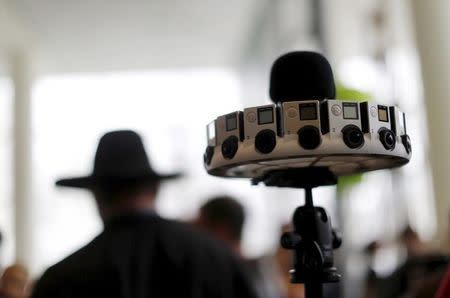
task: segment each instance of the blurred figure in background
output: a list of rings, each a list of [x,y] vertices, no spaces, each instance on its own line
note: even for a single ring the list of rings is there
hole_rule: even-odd
[[[378,297],[380,279],[377,274],[373,267],[374,263],[375,256],[379,250],[383,246],[382,241],[376,240],[371,242],[365,247],[364,251],[365,257],[366,255],[368,265],[366,274],[365,283],[365,287],[363,297],[366,298],[374,298]]]
[[[450,266],[449,264],[447,271],[444,276],[440,281],[439,288],[436,294],[435,298],[443,298],[450,297]]]
[[[231,197],[227,196],[218,196],[207,201],[200,209],[198,218],[194,221],[194,225],[205,231],[226,245],[237,255],[244,259],[241,246],[243,229],[245,221],[245,213],[244,208],[238,201]],[[254,287],[259,298],[277,298],[282,297],[278,281],[278,272],[273,256],[266,256],[258,259],[245,259],[245,264],[253,282]]]
[[[241,245],[242,235],[245,219],[245,212],[243,206],[233,198],[226,196],[220,196],[208,200],[200,209],[198,219],[194,222],[197,226],[206,231],[221,241],[225,242],[228,247],[238,256],[242,256]]]
[[[0,232],[0,253],[2,250],[2,245],[3,237],[1,231]],[[3,268],[1,261],[0,259],[0,272]]]
[[[104,231],[90,243],[62,261],[48,269],[34,287],[33,298],[47,297],[110,297],[130,298],[163,297],[213,298],[254,297],[254,292],[237,259],[225,249],[182,224],[163,219],[153,210],[160,182],[167,179],[176,178],[177,174],[169,175],[160,175],[151,168],[140,136],[132,131],[115,131],[105,134],[100,140],[95,157],[93,174],[83,177],[59,180],[56,185],[89,189],[93,192],[100,215],[104,223]]]
[[[5,268],[0,277],[0,298],[22,298],[29,297],[29,288],[30,284],[28,271],[23,265],[15,264]],[[0,250],[2,243],[2,234],[0,231]],[[2,267],[0,263],[0,270],[3,270],[3,265]]]
[[[0,279],[0,298],[22,298],[29,297],[28,286],[28,273],[25,267],[19,264],[15,264],[6,268],[3,273]]]
[[[400,240],[406,251],[406,261],[386,279],[384,280],[378,297],[393,297],[433,297],[437,291],[441,280],[450,261],[449,256],[431,249],[421,240],[419,235],[409,226],[404,229],[400,236]]]
[[[406,249],[407,259],[412,259],[418,257],[426,256],[427,255],[434,254],[426,244],[422,241],[417,233],[408,225],[403,231],[400,236],[400,240]]]

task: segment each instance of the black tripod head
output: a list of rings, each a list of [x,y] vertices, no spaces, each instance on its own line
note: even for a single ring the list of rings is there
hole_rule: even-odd
[[[283,234],[281,240],[281,244],[284,248],[294,250],[295,256],[294,270],[291,271],[291,281],[294,283],[326,283],[339,281],[340,277],[334,265],[333,250],[339,248],[341,244],[341,238],[338,232],[332,229],[331,223],[331,219],[324,208],[314,206],[312,200],[312,192],[311,188],[306,188],[306,204],[297,208],[293,217],[293,221],[294,231]]]
[[[261,182],[268,186],[272,186],[296,188],[301,188],[305,189],[305,204],[297,208],[293,216],[293,231],[283,234],[281,238],[281,244],[283,248],[294,250],[294,268],[291,272],[291,283],[304,283],[307,293],[307,297],[322,297],[322,283],[339,282],[340,276],[334,266],[334,255],[333,250],[339,248],[342,242],[341,234],[332,228],[331,219],[324,208],[314,206],[312,195],[312,188],[320,186],[333,185],[337,184],[337,178],[328,168],[322,167],[296,168],[295,169],[272,171],[257,179],[253,179],[254,184]]]

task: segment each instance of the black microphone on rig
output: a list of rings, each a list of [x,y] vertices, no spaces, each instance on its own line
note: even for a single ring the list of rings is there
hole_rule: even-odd
[[[318,100],[329,99],[334,99],[336,95],[336,91],[332,69],[328,61],[325,57],[318,53],[306,51],[298,51],[285,54],[278,58],[274,63],[271,70],[270,79],[270,97],[274,103],[296,100],[309,100],[314,99]]]

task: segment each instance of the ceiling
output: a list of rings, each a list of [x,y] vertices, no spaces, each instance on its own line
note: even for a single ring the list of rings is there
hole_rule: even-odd
[[[36,64],[37,70],[44,73],[93,72],[119,70],[129,70],[157,68],[230,66],[237,60],[245,44],[254,20],[258,0],[165,0],[118,0],[114,1],[108,0],[9,0],[10,6],[29,30],[34,35]]]

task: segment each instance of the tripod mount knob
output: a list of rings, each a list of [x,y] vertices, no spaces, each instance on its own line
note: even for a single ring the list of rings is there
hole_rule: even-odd
[[[333,239],[332,246],[333,244],[333,249],[337,249],[341,246],[342,242],[342,235],[339,229],[333,229],[332,234]]]
[[[295,249],[301,242],[301,236],[294,232],[284,232],[280,240],[280,243],[283,248],[288,249]]]

